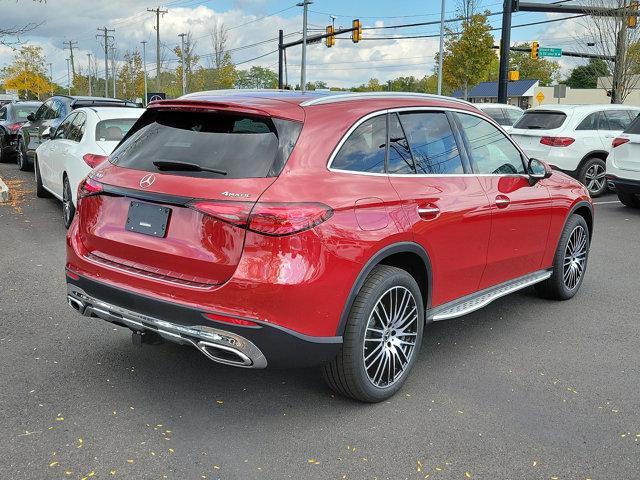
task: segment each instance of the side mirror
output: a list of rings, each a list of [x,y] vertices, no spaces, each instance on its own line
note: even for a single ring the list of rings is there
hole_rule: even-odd
[[[34,112],[30,112],[27,117],[27,120],[32,121],[34,121],[36,119],[35,114]]]
[[[530,158],[528,165],[528,172],[530,181],[530,185],[534,185],[541,180],[551,177],[553,172],[550,166],[546,163],[542,161],[535,158]]]
[[[47,140],[51,139],[53,135],[51,126],[45,129],[42,134],[42,140]]]

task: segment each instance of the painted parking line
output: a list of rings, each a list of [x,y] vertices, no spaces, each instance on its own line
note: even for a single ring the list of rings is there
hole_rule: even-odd
[[[616,201],[609,201],[597,202],[593,202],[594,205],[608,204],[621,203],[619,200],[614,200]]]

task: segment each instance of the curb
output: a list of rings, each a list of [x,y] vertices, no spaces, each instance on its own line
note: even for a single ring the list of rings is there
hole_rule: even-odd
[[[0,203],[5,203],[9,201],[9,190],[7,186],[2,180],[0,177]]]

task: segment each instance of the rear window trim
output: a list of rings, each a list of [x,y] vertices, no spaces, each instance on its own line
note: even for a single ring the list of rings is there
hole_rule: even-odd
[[[513,128],[517,130],[532,131],[538,131],[557,130],[563,128],[566,124],[570,117],[568,113],[564,111],[560,110],[544,109],[538,110],[531,110],[525,111],[518,121],[513,124]],[[563,115],[564,117],[563,121],[559,126],[552,128],[547,128],[533,129],[522,127],[517,126],[527,115],[530,116],[534,114],[541,114],[539,113],[546,114]]]

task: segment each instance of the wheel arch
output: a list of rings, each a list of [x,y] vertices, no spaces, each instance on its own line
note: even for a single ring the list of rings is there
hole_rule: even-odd
[[[592,204],[586,201],[580,201],[573,206],[570,211],[565,220],[565,226],[568,219],[571,215],[576,214],[582,216],[585,220],[587,224],[589,232],[589,238],[591,239],[593,236],[593,208]]]
[[[413,276],[418,284],[422,294],[424,308],[429,309],[431,305],[432,283],[432,269],[429,255],[423,247],[414,242],[399,242],[385,247],[376,252],[364,265],[351,288],[343,309],[337,329],[336,335],[341,336],[344,332],[345,326],[355,299],[366,279],[375,266],[380,265],[394,266],[403,269]]]
[[[606,162],[607,157],[609,152],[602,150],[596,150],[590,152],[583,157],[580,161],[575,171],[578,176],[587,161],[592,158],[598,158]]]

